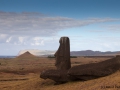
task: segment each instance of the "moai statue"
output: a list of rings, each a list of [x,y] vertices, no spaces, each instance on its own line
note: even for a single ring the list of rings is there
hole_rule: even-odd
[[[55,65],[57,68],[57,70],[67,70],[71,68],[70,55],[70,42],[68,37],[61,37],[59,41],[60,45],[58,49],[54,55],[56,59],[56,61]]]
[[[80,65],[75,66],[68,70],[67,75],[68,73],[69,79],[74,80],[88,80],[97,78],[107,76],[111,74],[112,74],[118,70],[120,70],[120,56],[119,55],[113,58],[109,59],[108,59],[104,61],[96,63],[92,63],[88,64]]]
[[[70,55],[70,42],[68,37],[61,37],[59,41],[60,43],[60,45],[58,49],[55,54],[55,57],[56,61],[55,65],[57,68],[57,70],[43,70],[41,73],[40,78],[47,79],[48,78],[53,80],[57,83],[54,84],[59,84],[64,83],[68,81],[69,81],[68,74],[67,76],[67,71],[71,68]]]
[[[111,74],[117,71],[118,70],[120,70],[120,57],[119,55],[115,57],[98,63],[94,63],[81,65],[73,66],[71,69],[70,54],[70,45],[69,38],[67,37],[61,37],[59,41],[60,43],[60,45],[58,49],[55,54],[55,57],[56,61],[55,65],[57,68],[58,69],[47,70],[43,70],[41,73],[40,78],[46,79],[48,78],[53,80],[57,83],[55,84],[61,84],[69,81],[80,80],[88,80],[97,78],[110,75]]]

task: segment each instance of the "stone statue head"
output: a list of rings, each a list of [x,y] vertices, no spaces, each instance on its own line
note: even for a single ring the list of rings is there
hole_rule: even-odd
[[[70,57],[70,42],[68,37],[61,37],[59,41],[60,45],[58,49],[55,54],[56,60],[55,67],[56,65],[57,69],[62,70],[66,69],[64,70],[71,68]]]

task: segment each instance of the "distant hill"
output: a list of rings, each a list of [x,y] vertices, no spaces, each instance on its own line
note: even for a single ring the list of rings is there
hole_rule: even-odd
[[[72,51],[70,52],[71,56],[111,56],[120,55],[120,51],[110,52],[112,51],[103,52],[99,51],[85,50],[83,51]],[[57,51],[43,50],[31,49],[29,50],[22,50],[18,53],[18,57],[19,56],[28,51],[29,53],[35,56],[41,56],[46,57],[50,55],[55,55],[53,54]]]
[[[26,49],[28,50],[21,50],[18,54],[18,56],[28,51],[29,52],[34,55],[37,56],[45,56],[52,55],[56,52],[55,51],[45,50],[31,49]]]
[[[28,51],[16,57],[19,58],[35,58],[37,56],[35,56],[29,52]]]
[[[111,51],[104,52],[98,51],[86,50],[84,51],[73,51],[71,52],[71,56],[111,56],[120,55],[120,51],[111,52]]]

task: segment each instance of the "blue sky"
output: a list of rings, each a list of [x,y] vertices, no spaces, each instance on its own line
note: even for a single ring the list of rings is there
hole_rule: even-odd
[[[120,10],[120,0],[0,0],[0,51],[1,49],[0,55],[17,55],[20,50],[29,49],[50,50],[57,50],[59,45],[59,38],[62,36],[67,36],[70,38],[71,50],[72,51],[88,50],[101,51],[120,51]]]

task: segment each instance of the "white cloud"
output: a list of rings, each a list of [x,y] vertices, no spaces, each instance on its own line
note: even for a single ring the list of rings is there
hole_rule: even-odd
[[[28,39],[28,37],[24,36],[20,36],[14,35],[12,36],[8,36],[7,40],[6,38],[6,43],[15,44],[16,45],[25,44],[25,43]]]
[[[43,39],[40,37],[34,37],[31,42],[31,45],[44,45],[44,39]]]
[[[5,41],[8,43],[11,41],[12,37],[10,37]]]
[[[41,37],[35,37],[32,39],[36,41],[41,40]]]
[[[20,43],[23,43],[24,39],[24,37],[18,37]]]

